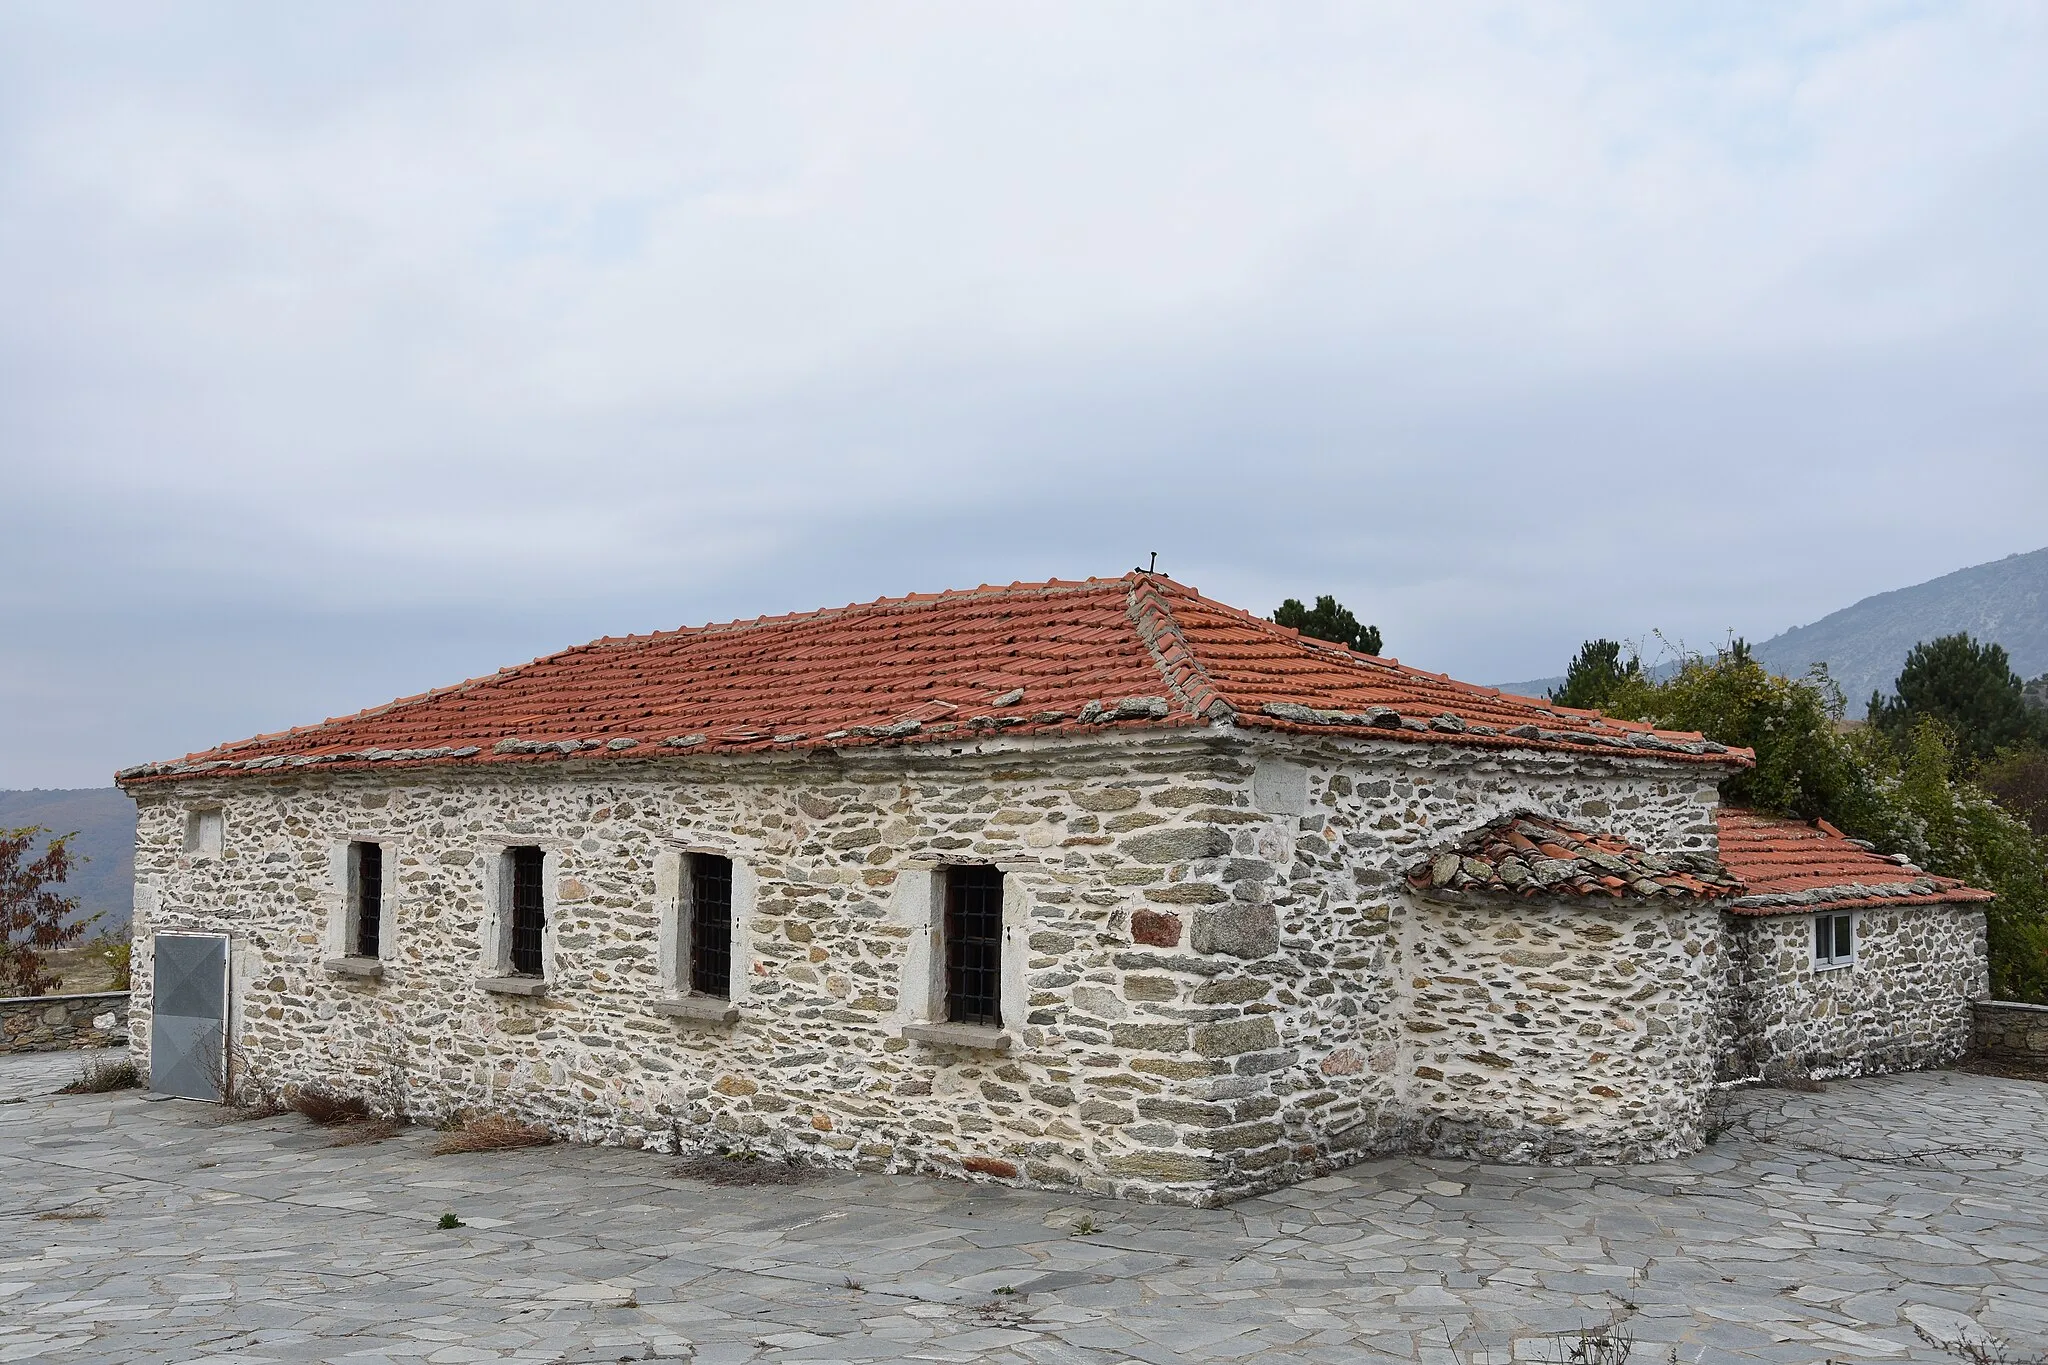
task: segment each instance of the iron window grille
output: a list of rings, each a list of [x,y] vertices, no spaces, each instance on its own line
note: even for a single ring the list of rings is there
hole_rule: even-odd
[[[944,924],[947,1020],[955,1023],[1000,1026],[1001,1010],[1003,873],[994,867],[972,866],[947,868]]]
[[[543,891],[544,853],[539,847],[517,847],[508,851],[511,864],[511,932],[510,959],[512,970],[517,974],[537,976],[543,974],[542,942],[545,923],[545,907]]]
[[[730,997],[732,932],[732,863],[729,858],[710,854],[691,855],[689,966],[690,988],[694,993],[722,998]]]
[[[381,937],[383,862],[381,844],[372,842],[359,842],[352,845],[354,908],[354,955],[367,958],[380,957]]]
[[[1854,960],[1855,936],[1853,912],[1822,913],[1815,917],[1814,962],[1816,967],[1840,967],[1852,965]]]

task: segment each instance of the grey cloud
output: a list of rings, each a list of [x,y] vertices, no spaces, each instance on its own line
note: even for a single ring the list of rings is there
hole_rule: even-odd
[[[1483,681],[1553,672],[1585,634],[1764,635],[1867,594],[2043,541],[2044,196],[2043,21],[1997,5],[1865,15],[1786,6],[1692,27],[1583,9],[913,8],[637,11],[367,8],[291,21],[235,11],[9,10],[0,31],[0,468],[16,512],[0,554],[0,785],[95,782],[115,766],[383,700],[597,635],[993,580],[1121,571],[1148,551],[1211,594],[1263,611],[1284,595],[1338,591],[1409,660]]]

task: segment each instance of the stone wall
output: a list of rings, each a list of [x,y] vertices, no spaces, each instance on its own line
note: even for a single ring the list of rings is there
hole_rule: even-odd
[[[237,1084],[272,1089],[319,1081],[427,1119],[464,1109],[508,1111],[584,1139],[692,1148],[730,1140],[870,1169],[931,1170],[1153,1198],[1209,1201],[1337,1165],[1418,1132],[1389,975],[1402,869],[1429,848],[1510,810],[1536,810],[1606,824],[1661,850],[1712,842],[1712,772],[1639,755],[1602,759],[1378,742],[1315,746],[1223,733],[1092,741],[1022,741],[775,759],[705,759],[198,780],[139,790],[136,1010],[147,1021],[152,932],[230,932]],[[930,954],[930,869],[947,862],[997,863],[1009,874],[1007,1052],[967,1051],[904,1036],[919,1017],[916,982]],[[664,1016],[664,867],[681,848],[728,852],[746,871],[753,906],[734,943],[746,965],[730,1027]],[[551,980],[538,998],[481,990],[488,868],[501,848],[530,842],[549,850]],[[381,977],[332,972],[348,839],[382,841],[391,885]],[[185,852],[186,812],[213,804],[224,813],[219,856]]]
[[[2003,1001],[1979,1000],[1973,1003],[1973,1052],[1988,1059],[2048,1069],[2048,1006]]]
[[[1977,904],[1962,903],[1879,907],[1856,911],[1854,965],[1816,969],[1813,958],[1813,915],[1726,916],[1727,955],[1731,971],[1724,1016],[1720,1068],[1723,1080],[1767,1078],[1787,1071],[1822,1077],[1869,1075],[1943,1065],[1964,1053],[1970,1045],[1971,1003],[1989,990],[1985,916]]]
[[[1712,1074],[1712,1049],[1720,983],[1719,910],[1711,905],[1651,902],[1606,907],[1585,901],[1447,903],[1416,896],[1397,926],[1394,974],[1405,1028],[1399,1055],[1419,1147],[1436,1154],[1522,1162],[1613,1163],[1660,1159],[1693,1150]]]
[[[126,992],[0,998],[0,1053],[46,1051],[117,1046],[126,1042],[130,994]]]
[[[1475,989],[1447,981],[1439,989],[1432,971],[1464,954],[1470,940],[1447,937],[1422,972],[1425,943],[1434,933],[1459,932],[1440,911],[1413,902],[1402,880],[1405,870],[1433,850],[1503,816],[1531,810],[1617,832],[1657,853],[1716,847],[1714,773],[1700,768],[1493,751],[1477,758],[1413,746],[1385,745],[1380,750],[1271,755],[1266,765],[1306,764],[1298,817],[1282,844],[1270,890],[1279,918],[1279,952],[1247,969],[1269,984],[1283,1044],[1297,1059],[1270,1080],[1290,1142],[1345,1159],[1396,1150],[1458,1155],[1481,1149],[1500,1159],[1533,1159],[1562,1140],[1585,1150],[1656,1142],[1657,1119],[1582,1089],[1566,1104],[1552,1091],[1508,1125],[1482,1135],[1469,1124],[1471,1085],[1488,1067],[1464,1058],[1525,1044],[1490,1040],[1493,1027],[1515,1033],[1505,1000],[1522,992],[1512,985],[1480,1012],[1492,1027],[1464,1029],[1465,1044],[1454,1062],[1430,1053],[1403,1021],[1447,1002],[1421,996]],[[1552,928],[1572,937],[1602,933],[1598,913],[1583,921],[1562,908],[1549,913]],[[1650,1109],[1681,1125],[1688,1107],[1660,1094]],[[1562,1112],[1572,1136],[1557,1140],[1548,1123]],[[1240,884],[1233,895],[1251,901],[1259,894]],[[1544,1144],[1525,1140],[1532,1128],[1544,1129]],[[1264,785],[1271,792],[1286,788],[1275,774]]]

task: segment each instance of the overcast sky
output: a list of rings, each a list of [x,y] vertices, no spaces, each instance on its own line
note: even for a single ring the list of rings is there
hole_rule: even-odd
[[[2048,7],[2022,3],[1597,5],[791,4],[512,7],[14,4],[0,26],[0,787],[104,785],[113,768],[363,707],[595,637],[982,582],[1123,572],[1154,550],[1175,578],[1263,614],[1285,596],[1333,592],[1384,631],[1389,654],[1484,683],[1555,673],[1587,635],[1762,638],[1871,594],[2048,541]]]

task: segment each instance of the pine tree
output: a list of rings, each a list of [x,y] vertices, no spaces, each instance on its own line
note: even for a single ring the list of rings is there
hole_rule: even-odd
[[[1277,624],[1295,629],[1303,635],[1344,645],[1363,653],[1378,656],[1382,651],[1382,636],[1375,625],[1361,626],[1354,614],[1329,594],[1317,597],[1312,610],[1296,599],[1286,599],[1270,618]]]

